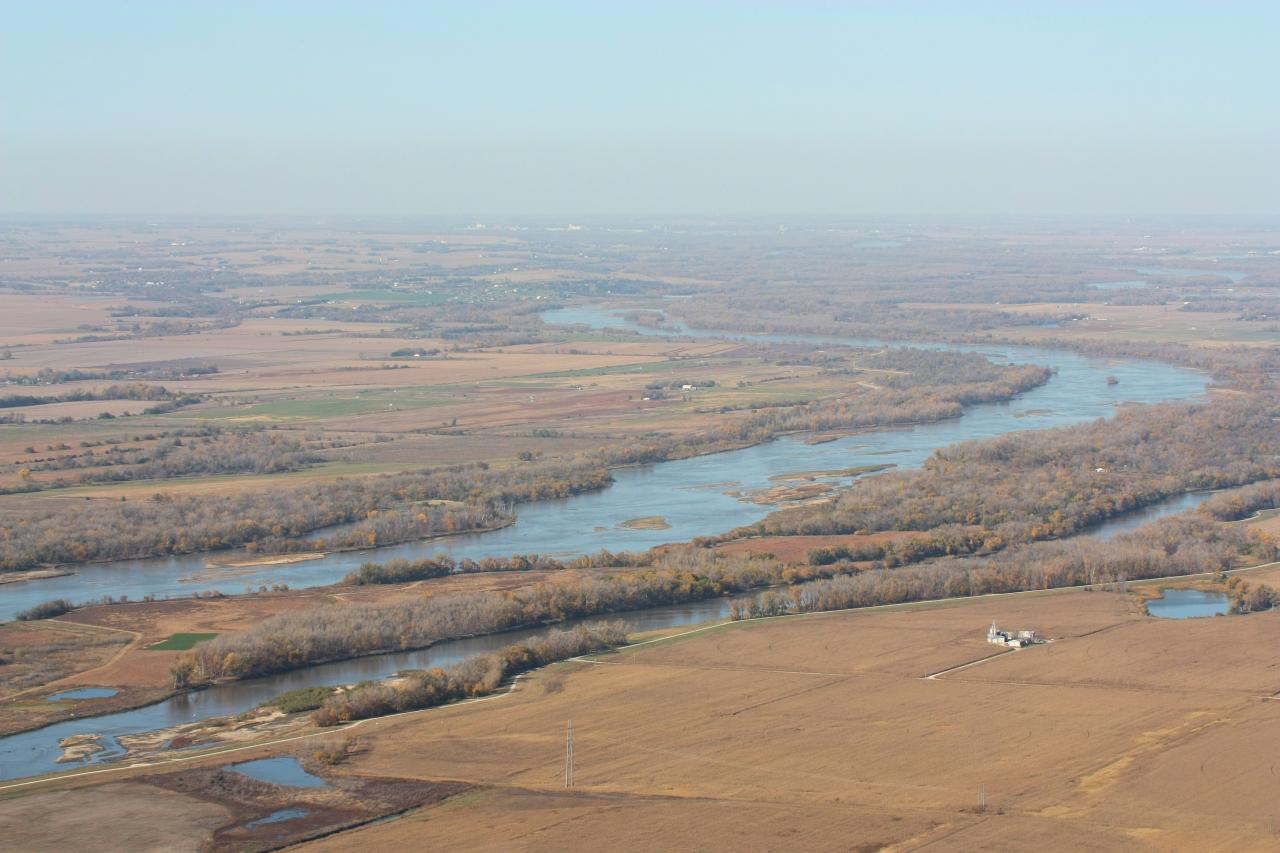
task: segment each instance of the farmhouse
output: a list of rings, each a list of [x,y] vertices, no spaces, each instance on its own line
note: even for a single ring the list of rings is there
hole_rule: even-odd
[[[1033,630],[1006,631],[998,628],[994,619],[987,633],[987,642],[994,644],[1004,645],[1016,648],[1046,642]]]

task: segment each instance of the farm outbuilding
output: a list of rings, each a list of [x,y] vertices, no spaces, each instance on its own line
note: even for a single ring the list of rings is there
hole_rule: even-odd
[[[999,628],[994,619],[987,633],[987,639],[989,643],[1008,646],[1014,648],[1020,648],[1030,645],[1045,642],[1035,630],[1025,629],[1014,631],[1007,631]]]

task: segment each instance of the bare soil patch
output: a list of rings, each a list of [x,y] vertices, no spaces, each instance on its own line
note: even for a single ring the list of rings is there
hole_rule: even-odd
[[[215,802],[136,782],[118,782],[94,788],[45,792],[0,801],[0,822],[6,826],[6,848],[13,851],[43,851],[93,848],[168,853],[172,851],[202,851],[214,832],[231,818],[231,810]]]
[[[37,622],[14,622],[0,623],[0,682],[0,700],[17,692],[31,689],[101,665],[125,648],[134,639],[127,633],[100,630],[85,626],[44,620]]]

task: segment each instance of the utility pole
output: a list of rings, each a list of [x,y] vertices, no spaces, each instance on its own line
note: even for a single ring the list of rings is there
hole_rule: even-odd
[[[985,783],[980,784],[978,799],[978,813],[985,813],[987,805],[986,800]]]
[[[572,720],[569,720],[567,726],[564,778],[564,788],[570,788],[574,786],[574,760],[573,727]]]

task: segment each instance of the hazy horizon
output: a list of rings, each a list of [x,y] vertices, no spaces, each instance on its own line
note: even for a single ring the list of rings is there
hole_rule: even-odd
[[[1271,216],[1280,211],[1280,169],[1274,156],[1280,119],[1267,105],[1280,65],[1272,46],[1280,9],[1265,3],[965,4],[868,2],[844,4],[579,4],[452,6],[300,4],[176,7],[146,3],[124,10],[89,4],[7,5],[0,66],[11,85],[0,102],[0,215],[497,217],[749,216]]]

